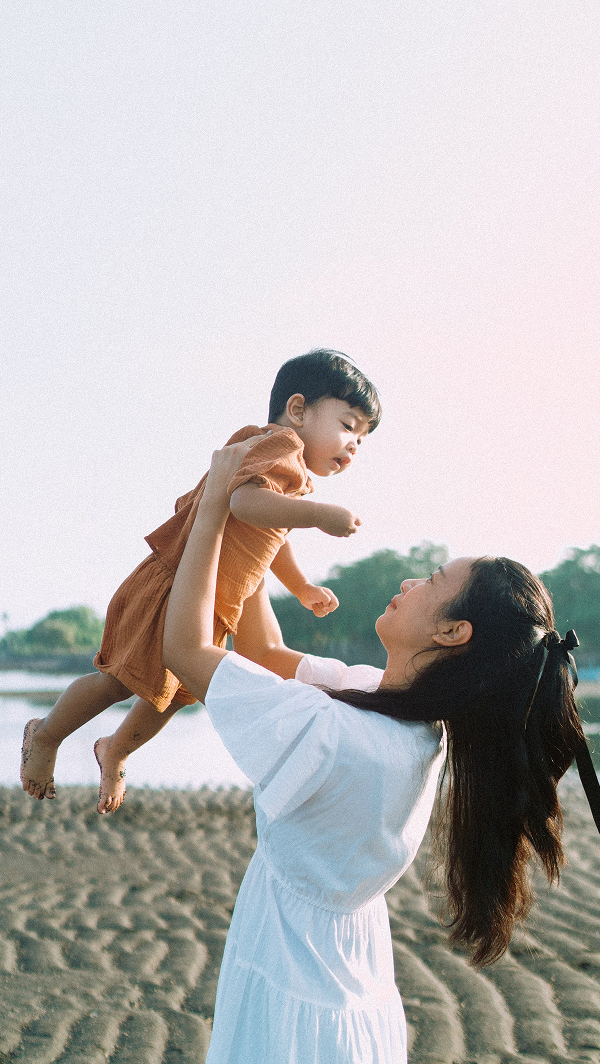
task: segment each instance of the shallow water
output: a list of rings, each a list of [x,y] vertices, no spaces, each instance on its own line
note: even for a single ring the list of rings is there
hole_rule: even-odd
[[[157,736],[129,758],[127,775],[128,785],[176,788],[196,788],[204,785],[249,787],[249,781],[232,759],[215,730],[205,709],[198,703],[178,712]],[[24,727],[29,719],[46,715],[58,696],[75,678],[72,674],[30,673],[23,670],[0,671],[0,785],[10,786],[19,783],[20,752]],[[98,737],[113,733],[131,704],[131,699],[106,711],[64,741],[59,752],[55,776],[56,784],[95,785],[99,783],[99,771],[93,753],[93,745]],[[584,729],[591,739],[592,754],[596,769],[600,771],[600,697],[585,697]]]
[[[249,781],[236,765],[217,734],[204,707],[197,705],[176,713],[159,735],[129,758],[127,773],[128,785],[176,788],[196,788],[204,785],[249,787]],[[71,675],[0,672],[0,785],[19,785],[20,752],[24,726],[30,718],[46,716],[59,692],[75,678]],[[122,721],[130,703],[126,702],[107,710],[66,739],[59,750],[55,773],[56,785],[95,785],[99,784],[99,771],[93,752],[94,741],[101,736],[111,734]]]
[[[25,670],[0,670],[0,694],[7,692],[24,692],[29,693],[39,691],[63,691],[77,676],[73,674],[68,674],[36,672],[29,672]]]

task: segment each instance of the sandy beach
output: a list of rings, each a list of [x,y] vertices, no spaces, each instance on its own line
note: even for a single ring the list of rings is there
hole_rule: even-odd
[[[95,811],[95,793],[92,788],[66,787],[55,802],[34,802],[18,788],[0,788],[0,831],[2,862],[0,885],[0,1064],[203,1064],[208,1045],[219,964],[237,890],[254,847],[254,819],[250,793],[242,791],[187,791],[129,790],[125,806],[113,817],[100,818]],[[410,1064],[551,1064],[600,1061],[600,842],[576,779],[563,787],[568,861],[559,889],[549,891],[538,882],[538,901],[525,929],[516,935],[509,956],[479,975],[467,966],[464,955],[449,949],[434,904],[421,887],[427,854],[426,843],[413,867],[388,895],[398,985],[404,1000],[410,1035]]]

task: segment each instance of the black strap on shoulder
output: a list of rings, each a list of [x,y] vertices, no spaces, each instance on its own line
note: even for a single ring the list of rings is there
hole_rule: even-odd
[[[590,751],[586,740],[584,739],[575,757],[580,779],[597,829],[600,833],[600,784],[593,763]],[[571,673],[574,689],[577,685],[578,681],[575,660],[570,652],[580,645],[574,630],[569,630],[560,644]]]
[[[600,786],[587,742],[584,738],[575,757],[580,779],[597,829],[600,833]],[[580,645],[575,631],[571,629],[566,634],[564,639],[560,639],[558,633],[553,633],[555,641],[553,645],[558,645],[570,670],[573,688],[577,687],[578,681],[577,670],[575,660],[571,652]],[[546,660],[547,654],[542,664],[542,672]]]
[[[600,833],[600,785],[592,760],[589,748],[585,740],[583,741],[575,758],[581,782],[596,826]]]

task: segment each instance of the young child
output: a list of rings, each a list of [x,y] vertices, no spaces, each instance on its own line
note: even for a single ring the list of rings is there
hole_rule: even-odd
[[[356,532],[360,520],[343,507],[305,499],[313,490],[307,470],[324,477],[343,472],[351,463],[361,442],[379,423],[381,412],[377,392],[365,376],[338,352],[319,349],[286,362],[279,370],[271,393],[268,427],[246,426],[229,439],[230,444],[258,437],[229,486],[231,509],[224,534],[219,564],[214,624],[214,645],[224,647],[228,634],[235,634],[244,600],[254,593],[268,567],[291,593],[320,618],[339,606],[331,590],[311,584],[300,571],[285,535],[293,527],[317,527],[331,536],[346,537]],[[109,604],[102,643],[94,662],[97,672],[79,678],[70,685],[45,719],[32,719],[25,727],[20,775],[24,790],[37,799],[56,797],[53,774],[57,750],[63,739],[108,707],[134,694],[139,697],[113,736],[98,739],[94,749],[101,773],[98,813],[117,810],[125,796],[125,763],[127,756],[157,734],[179,707],[197,701],[162,664],[162,639],[168,595],[205,487],[207,473],[191,492],[177,500],[174,516],[146,538],[153,551],[120,586]]]

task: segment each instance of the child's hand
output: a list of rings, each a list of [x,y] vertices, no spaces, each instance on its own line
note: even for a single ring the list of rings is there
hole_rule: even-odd
[[[355,533],[361,524],[361,520],[348,510],[338,505],[332,504],[313,504],[319,507],[319,513],[316,525],[324,532],[332,536],[340,538],[346,538]]]
[[[312,610],[316,617],[324,617],[331,612],[338,608],[339,602],[334,593],[329,588],[314,585],[307,583],[303,588],[301,592],[297,595],[298,599],[305,608]]]

